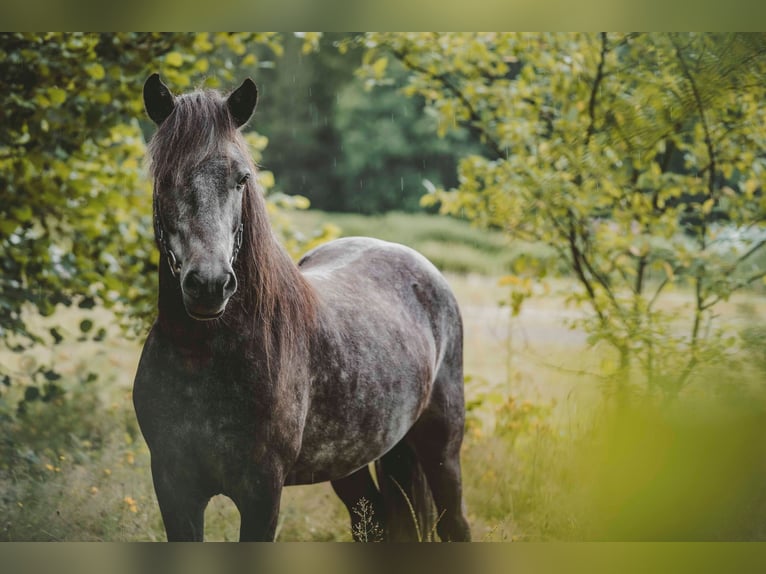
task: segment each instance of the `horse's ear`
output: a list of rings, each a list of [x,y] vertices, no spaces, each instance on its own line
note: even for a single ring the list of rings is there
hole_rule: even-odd
[[[245,124],[250,118],[255,109],[258,96],[258,91],[255,83],[250,78],[246,78],[240,87],[230,94],[227,99],[227,105],[237,127],[238,128]]]
[[[148,115],[159,126],[172,112],[175,106],[175,98],[166,85],[161,80],[158,73],[153,73],[145,82],[143,90],[144,105]]]

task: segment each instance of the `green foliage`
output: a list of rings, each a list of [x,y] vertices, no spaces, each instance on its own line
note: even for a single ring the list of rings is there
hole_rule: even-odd
[[[27,345],[40,339],[27,328],[24,312],[28,308],[48,317],[59,305],[104,306],[119,309],[134,319],[145,320],[152,312],[157,257],[151,238],[151,191],[143,171],[144,140],[139,119],[144,117],[140,87],[150,71],[160,69],[172,85],[183,88],[198,82],[211,67],[224,71],[215,77],[230,78],[231,62],[253,41],[273,46],[273,37],[193,34],[3,34],[0,38],[0,69],[6,90],[0,134],[0,244],[4,253],[0,296],[0,336],[7,341],[15,335],[14,345]]]
[[[465,131],[456,130],[443,138],[434,137],[434,132],[438,127],[438,117],[423,108],[423,99],[407,98],[393,85],[385,85],[372,92],[358,82],[349,82],[339,94],[334,123],[339,134],[342,153],[339,169],[340,187],[334,192],[334,201],[326,209],[364,213],[377,213],[391,211],[420,211],[419,200],[428,185],[456,185],[457,158],[476,149],[467,140]],[[403,69],[396,61],[388,72],[395,79],[404,77]]]
[[[37,355],[52,355],[67,341],[100,343],[110,336],[145,333],[155,313],[158,254],[153,239],[151,187],[144,169],[145,142],[154,128],[143,111],[142,84],[150,72],[159,71],[176,93],[201,86],[228,88],[282,52],[278,34],[195,34],[118,33],[100,34],[58,33],[38,34],[0,33],[0,75],[5,83],[4,104],[0,109],[0,267],[0,338],[6,347],[17,354],[21,368],[14,369],[10,359],[0,367],[0,416],[10,420],[42,405],[53,406],[52,413],[76,396],[77,384],[70,378],[63,379],[56,361],[38,365]],[[294,236],[279,210],[305,208],[306,201],[299,197],[286,201],[275,195],[266,197],[278,231],[284,235],[293,254],[333,235],[330,227],[304,237]],[[258,161],[268,140],[251,131],[246,137]],[[68,310],[83,311],[75,328],[63,328]],[[261,171],[260,182],[267,191],[273,187],[273,173]],[[123,324],[124,332],[112,330],[103,318]],[[22,368],[32,360],[36,368]]]
[[[763,125],[766,82],[766,36],[759,34],[384,34],[368,34],[358,39],[367,49],[364,71],[372,84],[383,80],[387,71],[379,58],[395,58],[411,71],[405,93],[422,96],[439,117],[442,134],[455,125],[466,127],[485,145],[485,152],[461,159],[459,185],[452,190],[435,189],[422,200],[425,206],[439,205],[442,213],[460,215],[483,226],[501,228],[513,237],[548,244],[581,285],[571,300],[587,305],[593,313],[583,321],[593,343],[604,341],[620,353],[615,380],[622,387],[632,362],[638,361],[649,385],[661,385],[670,395],[681,391],[700,362],[720,359],[731,339],[712,324],[714,306],[765,276],[766,268],[753,266],[764,244],[766,158]],[[659,303],[673,285],[691,287],[696,295],[686,334],[681,336]],[[741,235],[739,241],[726,241],[727,233]],[[742,233],[756,228],[762,233]]]
[[[762,494],[762,483],[766,470],[763,447],[759,437],[766,418],[763,391],[742,393],[736,397],[706,396],[662,406],[649,402],[606,417],[582,438],[576,470],[580,484],[591,485],[582,489],[581,496],[589,511],[583,532],[587,539],[631,541],[640,540],[666,541],[691,540],[722,541],[762,540],[764,536],[763,517],[766,508]]]
[[[270,145],[263,159],[264,166],[276,175],[276,189],[283,193],[308,197],[315,206],[332,201],[332,195],[338,187],[335,166],[339,157],[338,146],[339,135],[332,125],[332,111],[335,105],[337,91],[352,78],[353,62],[340,58],[332,46],[334,35],[315,35],[310,38],[286,35],[284,39],[284,53],[276,66],[259,70],[256,81],[262,88],[257,111],[253,122],[257,129],[269,139]]]
[[[21,313],[25,304],[32,304],[43,316],[52,314],[57,304],[72,305],[74,296],[88,297],[98,293],[105,303],[112,304],[115,298],[103,296],[108,286],[98,284],[102,277],[119,282],[117,257],[142,230],[139,161],[142,151],[141,135],[136,123],[123,125],[123,119],[139,113],[140,108],[134,94],[126,98],[125,93],[136,88],[123,79],[137,72],[149,58],[148,49],[127,52],[137,60],[109,61],[103,54],[111,52],[116,60],[121,46],[119,40],[113,46],[105,37],[76,35],[34,35],[6,34],[2,36],[2,72],[8,91],[0,135],[0,174],[2,191],[0,240],[4,254],[1,297],[0,334],[5,338],[16,333],[34,342],[37,336],[27,330]],[[154,45],[159,53],[168,47]]]
[[[362,59],[358,50],[349,50],[349,34],[328,33],[309,38],[305,35],[284,37],[284,55],[275,67],[259,71],[258,82],[265,87],[258,107],[265,112],[255,120],[257,129],[269,138],[270,144],[263,163],[276,174],[277,189],[288,194],[299,194],[307,197],[315,208],[339,212],[379,213],[391,210],[418,211],[424,178],[446,186],[456,184],[456,165],[459,152],[473,149],[465,143],[465,134],[457,133],[446,139],[434,138],[437,121],[436,115],[424,113],[422,101],[408,98],[391,86],[371,93],[354,74]],[[402,67],[394,64],[388,72],[402,76]]]

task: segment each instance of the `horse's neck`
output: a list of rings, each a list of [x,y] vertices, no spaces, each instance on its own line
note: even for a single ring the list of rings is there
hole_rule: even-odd
[[[271,282],[268,293],[262,293],[255,284],[257,277],[247,275],[240,266],[237,276],[239,287],[228,303],[223,317],[219,321],[201,322],[190,317],[184,307],[179,279],[172,275],[167,262],[161,259],[159,276],[158,327],[180,345],[196,349],[214,340],[219,343],[225,341],[223,348],[229,343],[232,353],[241,353],[241,341],[247,341],[250,348],[255,352],[265,344],[266,336],[264,330],[271,326],[263,322],[263,309],[273,302],[259,300],[262,295],[280,298],[276,303],[278,316],[267,317],[267,321],[279,325],[284,321],[289,321],[294,325],[299,322],[308,337],[311,333],[311,327],[307,322],[309,318],[301,310],[308,299],[308,306],[314,311],[315,292],[283,249],[276,247],[273,251],[271,264],[280,265],[284,273],[278,276],[279,282]],[[239,257],[251,257],[250,253],[243,250]]]
[[[158,311],[156,326],[164,336],[173,341],[176,346],[190,351],[200,349],[206,346],[210,339],[218,336],[216,326],[211,322],[197,321],[189,316],[183,303],[182,294],[179,278],[172,275],[166,261],[161,260],[159,275]]]

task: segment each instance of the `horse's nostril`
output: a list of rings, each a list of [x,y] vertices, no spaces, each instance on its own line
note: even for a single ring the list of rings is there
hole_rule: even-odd
[[[195,270],[190,270],[184,279],[183,286],[183,290],[190,296],[195,298],[200,296],[204,285],[200,276]]]
[[[222,298],[228,298],[235,292],[237,288],[237,282],[236,277],[233,272],[228,272],[224,279],[222,287]]]
[[[236,291],[237,285],[237,281],[235,275],[231,272],[226,272],[219,274],[206,274],[197,270],[190,269],[184,279],[182,285],[185,295],[190,298],[201,302],[204,301],[212,303],[227,299]]]

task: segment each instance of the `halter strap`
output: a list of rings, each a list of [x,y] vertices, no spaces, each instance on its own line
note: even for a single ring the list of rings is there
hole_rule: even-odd
[[[237,233],[235,237],[234,246],[231,257],[230,261],[230,265],[233,266],[235,262],[241,248],[243,240],[243,231],[244,227],[241,221]]]

